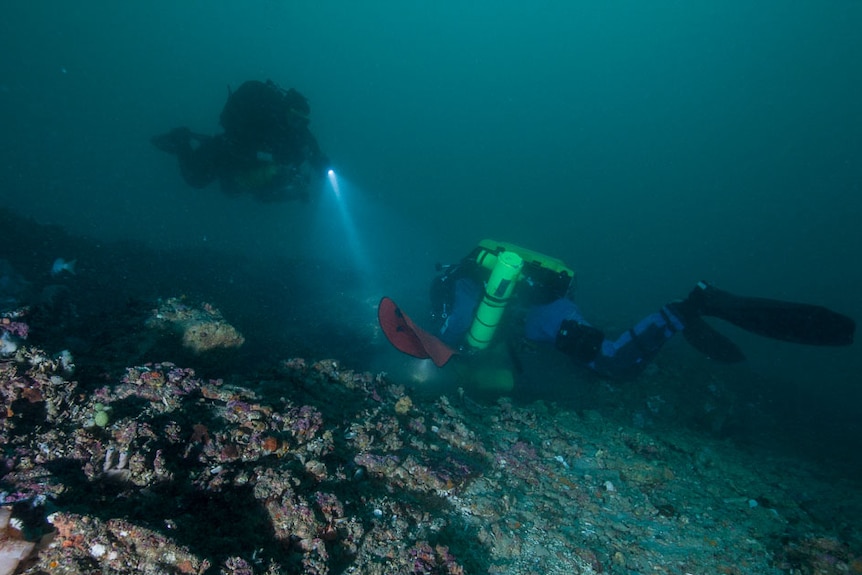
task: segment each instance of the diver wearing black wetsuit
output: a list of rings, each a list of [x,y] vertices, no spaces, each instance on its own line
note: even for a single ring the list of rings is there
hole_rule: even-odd
[[[165,134],[154,137],[151,141],[157,148],[177,156],[182,176],[189,185],[196,188],[204,188],[216,179],[224,192],[231,194],[250,193],[260,201],[278,201],[308,198],[311,182],[323,175],[328,166],[328,161],[310,130],[310,107],[305,97],[294,89],[284,90],[269,81],[247,81],[230,94],[219,119],[225,133],[212,136],[193,133],[188,127],[176,128]]]

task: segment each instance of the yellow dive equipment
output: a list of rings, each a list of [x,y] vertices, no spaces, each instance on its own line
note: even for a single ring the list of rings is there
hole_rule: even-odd
[[[574,278],[574,272],[561,260],[510,243],[487,239],[483,239],[475,250],[477,263],[487,269],[493,269],[500,253],[513,252],[517,254],[524,260],[525,266],[544,269],[569,278]]]
[[[512,295],[515,285],[522,279],[532,284],[539,282],[559,292],[557,297],[563,297],[574,279],[574,272],[561,260],[509,243],[484,238],[471,255],[480,266],[491,271],[482,301],[478,307],[466,339],[468,344],[475,349],[484,349],[488,347],[501,320],[502,314]]]
[[[275,163],[271,161],[262,161],[257,163],[254,167],[236,176],[235,180],[238,186],[244,190],[255,190],[263,188],[270,184],[279,173],[279,166]]]
[[[483,349],[487,348],[500,322],[504,310],[511,296],[523,265],[523,258],[513,251],[503,251],[495,256],[491,274],[486,284],[484,296],[478,307],[472,324],[466,338],[468,344],[475,349]]]
[[[545,294],[548,290],[557,297],[564,297],[574,281],[574,271],[561,260],[509,243],[486,239],[480,242],[469,257],[483,268],[491,272],[486,284],[483,298],[478,307],[466,338],[467,344],[474,349],[487,349],[501,321],[505,309],[513,294],[516,284],[523,281],[533,286],[539,286]],[[514,374],[504,359],[498,356],[482,354],[484,361],[477,365],[473,362],[463,365],[466,371],[462,376],[474,390],[497,394],[511,392],[514,387]]]

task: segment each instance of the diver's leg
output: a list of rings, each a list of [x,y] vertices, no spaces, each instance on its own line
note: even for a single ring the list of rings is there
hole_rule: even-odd
[[[664,344],[676,333],[685,330],[681,319],[664,307],[660,312],[651,314],[613,341],[606,339],[602,342],[599,352],[587,365],[602,375],[618,378],[634,376],[641,372],[657,354]]]
[[[217,178],[220,170],[227,169],[220,163],[224,158],[221,152],[221,142],[217,137],[197,136],[193,137],[197,142],[197,146],[192,146],[190,140],[187,146],[183,146],[177,155],[182,176],[189,185],[196,188],[204,188]]]
[[[182,177],[191,187],[203,188],[215,179],[217,171],[218,143],[215,138],[192,133],[188,127],[180,127],[172,130],[168,133],[153,137],[151,141],[154,146],[163,151],[177,156]]]
[[[575,304],[566,298],[561,298],[549,304],[532,308],[526,319],[525,336],[533,341],[554,343],[556,348],[581,363],[604,375],[618,377],[634,375],[644,368],[671,336],[684,329],[683,321],[669,309],[665,308],[660,312],[649,315],[615,341],[606,339],[601,331],[586,321]]]

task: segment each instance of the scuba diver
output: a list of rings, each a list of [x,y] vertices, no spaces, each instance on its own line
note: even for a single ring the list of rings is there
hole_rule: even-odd
[[[744,361],[744,354],[738,346],[706,322],[704,316],[722,319],[758,335],[784,341],[811,345],[838,346],[851,345],[856,325],[851,318],[817,305],[735,295],[700,281],[686,299],[670,303],[646,317],[614,340],[587,321],[570,297],[573,288],[574,272],[560,260],[504,242],[484,240],[457,265],[443,267],[431,286],[432,317],[435,322],[435,334],[423,330],[390,299],[384,296],[378,307],[378,320],[387,339],[400,351],[419,358],[431,358],[438,367],[445,365],[454,354],[472,356],[489,347],[500,326],[530,342],[551,344],[577,362],[606,377],[626,378],[638,375],[673,335],[679,332],[698,350],[716,361],[730,363]]]
[[[266,82],[246,81],[235,91],[229,91],[228,98],[220,116],[220,123],[225,132],[212,136],[194,133],[187,127],[176,128],[167,133],[152,138],[153,145],[163,151],[177,156],[182,176],[189,185],[196,188],[203,188],[217,179],[223,191],[229,194],[251,193],[259,201],[270,202],[297,199],[308,200],[310,186],[315,177],[322,177],[330,164],[310,130],[310,107],[305,97],[294,89],[284,90],[268,79]]]

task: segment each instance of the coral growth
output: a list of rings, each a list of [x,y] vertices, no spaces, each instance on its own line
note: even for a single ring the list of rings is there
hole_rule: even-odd
[[[208,303],[204,303],[197,307],[187,305],[181,298],[169,298],[159,302],[158,307],[153,310],[146,323],[149,328],[168,328],[180,335],[183,346],[197,353],[223,348],[234,348],[242,346],[245,340],[241,333],[233,326],[225,321],[220,311]]]

